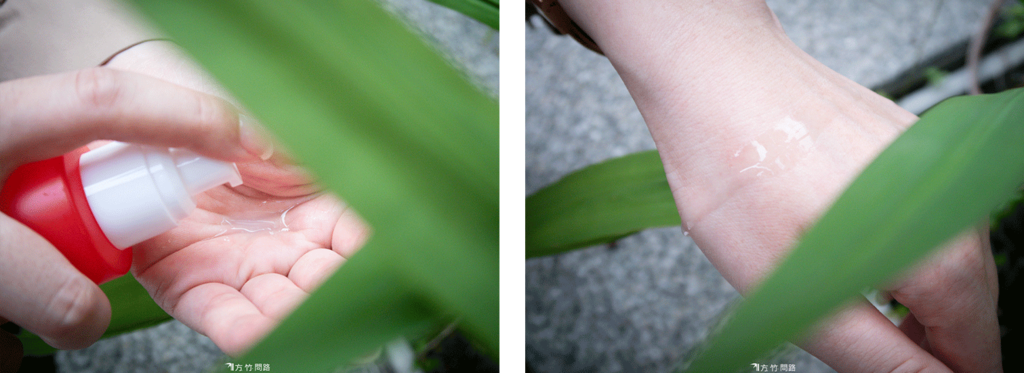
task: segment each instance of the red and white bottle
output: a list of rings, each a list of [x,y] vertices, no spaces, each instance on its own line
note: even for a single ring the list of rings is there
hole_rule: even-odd
[[[203,157],[185,149],[156,147],[114,142],[90,151],[82,148],[62,156],[23,165],[10,175],[0,191],[0,210],[37,232],[57,248],[78,270],[97,283],[102,283],[127,273],[131,264],[132,246],[176,227],[179,221],[189,215],[196,207],[193,196],[225,183],[235,187],[243,183],[235,164]]]

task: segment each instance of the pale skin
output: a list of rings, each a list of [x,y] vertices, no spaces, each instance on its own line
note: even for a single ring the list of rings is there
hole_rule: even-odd
[[[232,100],[168,42],[146,42],[121,53],[104,67],[0,83],[0,181],[21,164],[56,156],[98,140],[116,140],[171,147],[186,147],[209,157],[236,162],[245,184],[234,189],[224,185],[197,197],[198,209],[173,230],[135,246],[132,272],[165,311],[188,326],[210,337],[219,348],[231,355],[239,355],[257,342],[364,243],[370,231],[356,214],[335,197],[321,192],[309,175],[294,163],[249,117],[241,121]],[[18,222],[0,213],[0,324],[8,320],[36,333],[54,347],[69,349],[85,348],[96,341],[110,322],[110,305],[98,287],[74,269],[52,245]],[[224,233],[224,219],[280,213],[290,208],[286,216],[288,230],[249,232],[234,229]]]
[[[681,216],[697,244],[725,278],[743,294],[751,290],[779,263],[802,232],[809,228],[860,170],[918,118],[888,100],[823,66],[792,43],[763,0],[710,1],[665,1],[561,0],[566,12],[595,40],[618,71],[637,104],[658,147]],[[996,318],[997,278],[985,227],[963,233],[931,257],[884,288],[911,310],[913,316],[898,329],[863,300],[834,316],[797,344],[840,372],[1001,372],[998,323]],[[799,141],[787,142],[784,128],[803,127],[814,146],[798,146]],[[757,164],[760,159],[785,164]]]

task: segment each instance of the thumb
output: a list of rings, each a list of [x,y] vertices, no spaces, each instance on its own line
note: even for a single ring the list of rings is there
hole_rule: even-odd
[[[0,316],[38,335],[51,346],[62,349],[80,349],[90,345],[100,338],[109,325],[111,313],[109,301],[99,287],[78,271],[50,244],[36,233],[4,214],[0,214],[0,268]]]
[[[827,324],[810,338],[798,344],[804,349],[838,371],[847,372],[952,372],[949,368],[916,344],[866,301],[862,301],[845,309],[830,318]]]

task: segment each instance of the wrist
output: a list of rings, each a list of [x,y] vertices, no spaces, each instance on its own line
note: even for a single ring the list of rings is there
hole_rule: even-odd
[[[917,119],[891,102],[825,67],[797,47],[787,37],[771,11],[760,1],[715,2],[698,5],[688,2],[642,6],[612,1],[598,1],[585,5],[562,1],[562,7],[594,38],[616,68],[640,109],[660,152],[682,219],[693,228],[702,218],[743,192],[754,193],[751,184],[773,184],[772,180],[795,169],[835,169],[850,178],[905,127]],[[847,158],[837,159],[832,153],[842,146]]]
[[[114,69],[147,75],[194,90],[231,100],[237,106],[237,102],[233,101],[223,88],[182,50],[174,42],[164,39],[153,39],[132,46],[121,51],[107,61],[104,66]]]
[[[155,43],[160,44],[165,43],[173,46],[173,42],[168,39],[162,38],[153,38],[136,42],[125,47],[113,53],[98,65],[101,66],[106,66],[113,60],[122,54],[130,50],[146,49],[146,47],[136,48],[143,44],[150,43]]]

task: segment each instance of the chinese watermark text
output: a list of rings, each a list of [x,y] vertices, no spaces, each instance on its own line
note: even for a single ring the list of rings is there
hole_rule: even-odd
[[[246,364],[238,364],[229,362],[224,364],[228,365],[229,371],[236,372],[250,372],[254,371],[259,372],[270,372],[270,364],[254,364],[250,363]]]
[[[795,364],[766,364],[750,363],[756,372],[795,372],[796,368]]]

